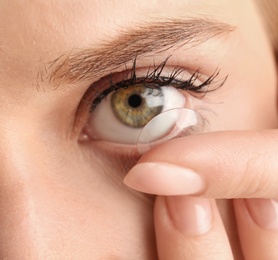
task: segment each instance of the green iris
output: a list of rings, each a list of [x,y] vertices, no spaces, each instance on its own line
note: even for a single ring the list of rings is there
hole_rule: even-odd
[[[151,119],[160,114],[163,108],[163,101],[164,99],[162,90],[160,88],[156,89],[148,88],[141,84],[138,84],[133,86],[126,89],[120,89],[113,93],[111,99],[111,104],[113,111],[115,115],[119,120],[119,121],[128,126],[136,128],[144,127]]]

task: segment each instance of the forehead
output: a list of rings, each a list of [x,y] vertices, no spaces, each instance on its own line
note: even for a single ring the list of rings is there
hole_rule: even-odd
[[[245,1],[246,9],[240,1],[217,0],[212,1],[196,0],[177,0],[173,1],[165,0],[148,0],[144,1],[114,0],[99,1],[83,0],[65,0],[55,1],[51,0],[47,1],[33,0],[0,1],[0,72],[4,70],[21,76],[32,75],[29,68],[31,64],[37,64],[42,59],[53,60],[62,52],[91,47],[96,47],[116,37],[121,33],[133,28],[137,28],[146,23],[150,24],[167,19],[185,19],[189,17],[196,17],[211,18],[234,25],[244,23],[243,19],[245,15],[241,10],[250,9],[250,0]],[[17,68],[21,72],[17,73]]]
[[[227,17],[228,20],[232,20],[238,14],[237,1],[208,1],[195,0],[190,1],[178,0],[174,1],[164,0],[133,1],[123,0],[117,1],[108,0],[104,1],[76,0],[45,1],[33,0],[14,0],[10,1],[1,1],[0,6],[0,25],[1,41],[2,45],[10,46],[17,45],[23,41],[36,47],[45,40],[51,43],[51,49],[59,48],[60,46],[67,47],[87,45],[92,42],[96,44],[107,37],[115,35],[119,29],[138,25],[141,22],[149,22],[160,19],[177,17],[184,18],[187,16],[212,16],[223,21]],[[43,46],[47,50],[50,46]]]

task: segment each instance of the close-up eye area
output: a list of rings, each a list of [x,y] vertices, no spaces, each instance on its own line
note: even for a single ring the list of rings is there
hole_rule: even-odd
[[[144,126],[155,117],[161,113],[167,110],[180,107],[184,107],[186,103],[186,98],[181,92],[173,87],[160,87],[156,89],[149,88],[139,84],[126,89],[121,89],[115,92],[111,93],[95,108],[91,114],[86,128],[89,135],[93,140],[103,140],[123,144],[135,144]],[[165,121],[166,125],[165,131],[169,127]],[[158,133],[158,137],[162,134]]]
[[[86,106],[89,106],[88,118],[85,126],[82,132],[82,137],[86,136],[85,140],[94,141],[105,141],[111,144],[118,145],[135,145],[141,141],[143,129],[152,129],[150,142],[156,142],[161,139],[164,140],[167,135],[172,136],[178,121],[182,118],[189,121],[184,124],[192,127],[192,116],[185,118],[183,112],[181,116],[177,116],[177,109],[194,109],[191,100],[203,98],[205,94],[214,89],[207,89],[218,75],[218,71],[214,72],[210,77],[204,77],[198,70],[194,72],[189,72],[180,68],[169,68],[165,65],[167,60],[152,70],[148,69],[145,73],[141,69],[137,69],[135,65],[129,73],[125,73],[120,77],[113,78],[113,74],[109,75],[108,79],[104,80],[102,79],[92,85],[92,89],[93,95],[89,93],[89,97],[84,99]],[[109,82],[109,85],[105,87],[99,85],[106,84],[103,82]],[[164,113],[167,111],[174,111],[170,113]],[[194,115],[199,119],[202,117]],[[159,120],[152,120],[156,118],[157,116]]]

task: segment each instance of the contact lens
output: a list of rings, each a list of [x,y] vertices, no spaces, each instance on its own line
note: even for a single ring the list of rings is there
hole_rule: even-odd
[[[137,142],[137,149],[140,154],[144,153],[153,147],[166,141],[175,138],[200,133],[203,131],[203,122],[202,118],[200,114],[194,110],[186,108],[177,108],[175,109],[171,109],[161,113],[153,118],[152,120],[147,123],[140,133]]]

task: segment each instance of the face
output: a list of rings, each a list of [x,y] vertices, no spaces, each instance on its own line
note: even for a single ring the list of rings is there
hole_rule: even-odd
[[[162,1],[73,1],[40,1],[0,0],[0,7],[0,169],[1,173],[0,182],[0,249],[1,259],[35,259],[40,258],[63,259],[152,259],[156,258],[152,214],[153,198],[126,189],[121,182],[125,174],[138,158],[136,147],[136,137],[147,121],[166,110],[178,107],[185,107],[197,111],[206,131],[237,129],[258,129],[276,127],[276,74],[272,51],[258,14],[251,0],[241,1]],[[147,119],[144,114],[151,114]]]

